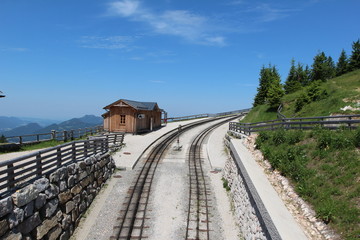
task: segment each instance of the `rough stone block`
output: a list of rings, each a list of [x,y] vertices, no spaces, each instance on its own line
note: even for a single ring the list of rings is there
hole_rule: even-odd
[[[21,233],[26,234],[30,233],[31,231],[41,224],[41,220],[38,212],[35,213],[35,214],[25,220],[20,224],[19,223],[18,229]]]
[[[59,189],[56,185],[52,184],[50,184],[48,188],[45,191],[46,197],[47,199],[51,199],[57,197],[59,193]]]
[[[66,230],[68,229],[70,225],[72,220],[70,215],[65,215],[61,223],[62,229]]]
[[[39,209],[45,205],[46,201],[46,194],[40,193],[36,200],[35,201],[35,208],[38,209]]]
[[[67,214],[71,212],[75,207],[75,203],[72,201],[70,201],[66,203],[65,208],[65,213]]]
[[[13,210],[13,206],[12,199],[11,197],[6,197],[8,198],[1,199],[0,202],[0,218],[11,212]]]
[[[68,167],[67,165],[68,175],[71,175],[76,174],[76,173],[78,169],[78,165],[74,163],[72,165],[71,163]]]
[[[78,165],[81,170],[85,170],[86,168],[86,163],[83,161],[82,161],[78,163]]]
[[[80,173],[79,172],[78,179],[80,181],[89,175],[88,174],[86,171],[84,171]]]
[[[72,198],[72,194],[70,190],[66,190],[68,191],[63,192],[58,195],[58,197],[60,204],[63,204],[70,200]]]
[[[51,173],[49,176],[50,183],[56,183],[60,180],[60,176],[58,171],[54,171],[56,172]]]
[[[11,229],[13,229],[15,227],[24,220],[24,213],[23,209],[19,208],[15,208],[9,216],[8,218],[8,222]]]
[[[80,194],[78,194],[74,196],[73,199],[73,200],[76,205],[80,203],[81,199]]]
[[[46,178],[42,178],[37,180],[33,183],[35,187],[39,192],[44,192],[48,187],[50,183],[50,181]]]
[[[9,232],[7,235],[2,238],[2,240],[22,240],[22,234],[18,232],[17,233],[13,232]]]
[[[47,239],[50,240],[56,240],[60,235],[62,231],[61,227],[57,225],[58,226],[56,226],[50,230],[48,234],[47,235]]]
[[[78,208],[74,208],[72,212],[71,211],[72,218],[72,222],[75,222],[79,215],[79,211]]]
[[[0,237],[4,235],[9,229],[9,225],[8,224],[7,219],[2,219],[4,220],[0,220]]]
[[[90,180],[91,180],[90,176],[89,176],[85,178],[80,182],[80,184],[83,188],[89,185],[90,184]]]
[[[69,231],[66,231],[60,235],[59,240],[68,240],[70,237],[70,235]]]
[[[57,217],[56,215],[50,219],[46,219],[41,225],[36,228],[35,234],[37,239],[42,239],[49,231],[51,229],[57,225]]]
[[[69,176],[67,180],[67,184],[69,188],[73,187],[75,184],[75,180],[76,180],[74,176],[72,175],[70,176]]]
[[[58,168],[59,176],[59,180],[63,180],[63,179],[67,178],[68,174],[68,170],[67,167],[63,167],[59,169]]]
[[[65,180],[64,181],[60,181],[59,184],[59,186],[60,192],[64,192],[67,188],[67,184]]]
[[[31,202],[27,204],[24,208],[24,214],[25,218],[31,216],[34,212],[34,201],[31,201]]]
[[[57,198],[50,200],[41,210],[41,213],[43,217],[49,218],[49,217],[53,216],[57,209],[59,201]]]
[[[81,213],[85,211],[87,206],[86,207],[86,203],[84,202],[82,202],[79,206],[79,212]]]
[[[12,198],[15,205],[19,207],[23,206],[27,204],[38,197],[39,193],[38,189],[33,186],[35,185],[31,184],[17,191],[13,194],[12,193]]]
[[[75,185],[71,190],[71,193],[75,195],[81,192],[82,188],[80,184]]]

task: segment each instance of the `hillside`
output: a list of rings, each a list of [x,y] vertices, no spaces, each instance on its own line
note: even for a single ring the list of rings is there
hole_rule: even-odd
[[[306,104],[298,111],[296,111],[296,101],[309,91],[310,86],[291,94],[285,95],[282,100],[283,108],[281,113],[287,117],[301,117],[324,116],[334,115],[353,114],[360,114],[360,69],[329,80],[320,84],[318,87],[319,93],[326,93],[317,100]],[[242,122],[255,122],[273,120],[277,118],[276,111],[272,110],[266,105],[259,105],[251,110],[250,112]]]
[[[256,140],[256,148],[262,152],[265,158],[270,162],[272,167],[288,178],[298,194],[313,207],[316,213],[316,217],[326,223],[343,239],[358,239],[360,232],[359,224],[360,220],[360,188],[358,182],[360,178],[360,127],[356,130],[340,129],[335,131],[319,128],[310,131],[281,129],[274,131],[260,132]],[[315,85],[309,86],[291,94],[285,95],[282,99],[283,108],[281,113],[287,117],[305,117],[339,115],[360,114],[360,69]],[[259,105],[251,110],[242,122],[258,122],[277,119],[276,109],[270,109],[268,105]]]
[[[58,124],[52,124],[46,127],[42,127],[37,123],[29,123],[25,125],[18,127],[12,129],[7,131],[0,131],[0,135],[3,135],[8,137],[13,136],[17,136],[31,134],[44,133],[48,133],[52,131],[53,130],[60,131],[77,129],[91,127],[99,125],[102,125],[102,119],[103,118],[92,115],[86,115],[80,118],[75,118],[62,122]]]

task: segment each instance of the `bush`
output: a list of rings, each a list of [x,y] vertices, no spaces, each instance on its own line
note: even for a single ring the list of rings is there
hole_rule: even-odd
[[[360,127],[358,127],[355,132],[354,137],[354,144],[356,147],[360,147]]]
[[[295,101],[295,112],[299,112],[304,106],[310,102],[309,97],[306,95],[308,94],[302,93],[299,98],[298,97]]]
[[[281,129],[276,130],[273,135],[272,138],[273,144],[278,145],[279,145],[286,142],[285,131],[283,128],[279,128]]]
[[[331,143],[331,134],[330,130],[324,129],[320,129],[322,130],[318,131],[317,140],[317,147],[322,150],[326,150],[330,147]]]
[[[264,131],[265,132],[260,132],[257,138],[256,137],[256,142],[255,142],[257,150],[258,149],[260,149],[263,143],[270,139],[271,137],[271,136],[270,132]]]
[[[286,136],[287,142],[291,145],[293,145],[299,142],[303,139],[304,136],[303,131],[297,130],[290,130],[288,131],[287,132]]]

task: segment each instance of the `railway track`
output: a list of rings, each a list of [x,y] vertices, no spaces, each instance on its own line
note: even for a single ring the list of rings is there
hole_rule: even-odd
[[[110,238],[111,240],[120,239],[143,239],[148,237],[143,235],[145,226],[146,214],[152,183],[157,165],[162,158],[170,144],[182,133],[202,124],[203,124],[220,119],[221,118],[216,118],[212,119],[208,119],[190,124],[185,125],[180,129],[175,129],[171,131],[154,141],[151,145],[155,145],[149,153],[140,171],[131,187],[129,189],[121,210],[113,229],[113,233]]]
[[[224,123],[229,121],[234,118],[220,122],[209,127],[204,130],[192,141],[189,152],[188,156],[189,176],[189,194],[188,215],[186,233],[186,240],[210,240],[210,229],[209,225],[210,221],[209,216],[210,201],[209,197],[210,193],[206,179],[206,175],[204,172],[202,164],[203,164],[203,158],[201,158],[201,150],[202,144],[207,135],[214,129]]]

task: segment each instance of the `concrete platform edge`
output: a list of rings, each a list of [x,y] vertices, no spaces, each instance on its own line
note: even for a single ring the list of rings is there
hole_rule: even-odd
[[[260,224],[263,229],[267,239],[282,239],[266,208],[261,199],[245,167],[242,162],[240,157],[236,149],[230,140],[230,153],[232,157],[235,161],[235,163],[238,169],[239,173],[243,180],[251,202],[254,207],[256,211],[256,214],[259,218]]]

